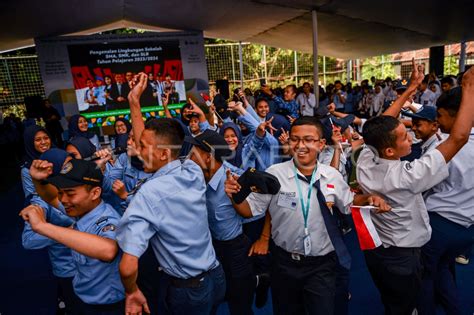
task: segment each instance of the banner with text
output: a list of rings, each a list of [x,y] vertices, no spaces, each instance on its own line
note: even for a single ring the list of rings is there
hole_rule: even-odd
[[[45,85],[46,94],[55,106],[67,116],[80,113],[90,120],[91,125],[100,126],[112,125],[117,117],[129,118],[129,106],[127,97],[130,90],[128,82],[139,72],[144,72],[149,76],[148,85],[141,98],[142,111],[148,116],[164,116],[162,104],[163,96],[168,98],[172,114],[177,114],[189,97],[198,102],[203,102],[199,93],[208,92],[208,80],[204,49],[204,40],[201,32],[171,32],[169,33],[153,33],[122,35],[69,36],[35,39],[37,47],[41,74]]]

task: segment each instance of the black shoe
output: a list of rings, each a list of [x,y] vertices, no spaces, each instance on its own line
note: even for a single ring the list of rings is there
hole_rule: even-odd
[[[256,288],[256,294],[255,303],[256,307],[260,309],[260,308],[264,307],[267,301],[268,297],[268,293],[270,285],[270,275],[265,273],[266,274],[263,274],[257,275],[258,279],[258,284]]]

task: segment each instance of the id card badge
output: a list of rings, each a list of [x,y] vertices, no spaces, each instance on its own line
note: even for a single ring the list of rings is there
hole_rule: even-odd
[[[304,252],[305,256],[309,256],[311,251],[311,242],[310,235],[308,234],[306,235],[305,235],[303,240],[304,244]]]

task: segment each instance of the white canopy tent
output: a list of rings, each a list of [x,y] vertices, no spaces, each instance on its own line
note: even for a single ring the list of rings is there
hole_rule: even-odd
[[[155,31],[186,30],[202,30],[205,37],[257,43],[305,52],[313,52],[315,64],[318,54],[348,59],[405,51],[466,41],[474,39],[474,19],[470,16],[474,9],[474,0],[451,0],[415,1],[411,0],[381,1],[359,0],[355,1],[339,0],[198,0],[171,1],[167,0],[56,0],[45,2],[30,0],[4,1],[0,4],[0,53],[33,45],[35,37],[66,35],[85,35],[120,28],[137,28]],[[314,67],[314,82],[318,82],[318,67]]]
[[[435,1],[379,1],[359,0],[355,1],[339,0],[244,0],[236,1],[184,0],[180,1],[158,0],[77,0],[63,1],[5,0],[0,3],[0,52],[32,45],[35,37],[75,34],[89,34],[117,28],[130,27],[159,31],[166,30],[202,30],[205,37],[253,42],[305,52],[312,52],[312,9],[317,11],[319,43],[319,54],[343,58],[355,58],[423,48],[474,39],[474,20],[471,15],[474,9],[474,2],[469,0]]]

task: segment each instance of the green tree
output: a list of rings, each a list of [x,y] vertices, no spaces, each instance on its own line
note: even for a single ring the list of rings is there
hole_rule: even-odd
[[[444,59],[444,75],[455,75],[459,73],[459,62],[456,56],[452,55],[450,56],[446,56]]]
[[[361,66],[362,72],[362,79],[370,79],[373,75],[377,79],[385,79],[386,77],[390,77],[394,78],[396,76],[393,65],[391,61],[391,55],[385,55],[383,56],[377,56],[369,58],[364,59]]]

